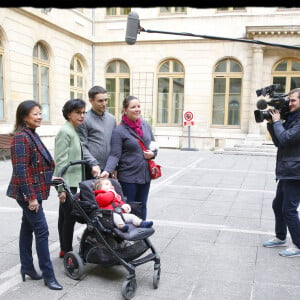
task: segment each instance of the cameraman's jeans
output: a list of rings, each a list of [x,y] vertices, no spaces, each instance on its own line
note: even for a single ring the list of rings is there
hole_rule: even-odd
[[[300,180],[279,180],[277,187],[276,195],[273,201],[272,207],[275,215],[275,229],[276,237],[282,240],[285,240],[287,235],[287,227],[288,229],[292,240],[295,245],[300,249],[300,222],[298,213],[297,209],[299,205],[300,195]]]

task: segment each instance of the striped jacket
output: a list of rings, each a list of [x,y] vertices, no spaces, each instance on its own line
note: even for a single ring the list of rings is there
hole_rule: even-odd
[[[51,181],[54,169],[54,161],[51,155],[35,131],[28,128],[26,128],[16,134],[12,140],[11,147],[11,158],[13,169],[12,176],[7,191],[6,195],[19,201],[27,201],[36,199],[39,201],[46,200],[49,195],[51,185]]]

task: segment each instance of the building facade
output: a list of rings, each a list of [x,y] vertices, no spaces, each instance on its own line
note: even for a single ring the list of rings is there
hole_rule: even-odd
[[[185,148],[189,142],[191,147],[201,149],[211,149],[245,143],[260,143],[268,139],[264,123],[257,123],[254,118],[257,99],[256,90],[275,83],[280,85],[279,93],[286,93],[291,89],[300,86],[300,8],[265,7],[199,8],[184,7],[112,8],[45,9],[26,7],[0,9],[0,133],[6,133],[12,130],[17,104],[26,99],[35,99],[43,106],[43,125],[39,130],[51,150],[55,134],[64,121],[61,111],[63,105],[69,98],[81,98],[88,101],[87,92],[94,85],[104,85],[109,93],[109,110],[120,120],[122,101],[129,93],[138,96],[142,104],[143,116],[151,123],[155,136],[161,147]],[[138,34],[136,43],[132,46],[125,43],[127,16],[131,10],[139,15],[142,31]],[[193,118],[188,127],[184,125],[184,113]],[[285,48],[285,44],[296,48]],[[158,30],[165,33],[151,33]],[[258,40],[265,44],[254,43]],[[192,33],[186,35],[177,33]]]

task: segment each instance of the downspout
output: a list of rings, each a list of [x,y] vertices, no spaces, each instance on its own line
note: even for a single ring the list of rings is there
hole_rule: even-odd
[[[95,44],[93,41],[92,48],[92,86],[96,85],[95,84]],[[95,8],[93,8],[92,11],[92,37],[94,40],[95,36]]]

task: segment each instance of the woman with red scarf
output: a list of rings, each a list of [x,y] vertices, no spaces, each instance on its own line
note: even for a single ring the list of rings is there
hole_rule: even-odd
[[[107,177],[115,170],[117,170],[118,180],[122,187],[123,192],[126,197],[129,204],[132,202],[141,202],[142,219],[146,221],[147,213],[147,202],[151,179],[147,160],[152,159],[157,155],[158,148],[155,142],[153,134],[150,126],[146,121],[141,118],[141,110],[140,103],[137,97],[133,96],[127,96],[123,102],[123,113],[121,123],[113,130],[111,140],[111,151],[107,163],[100,177]],[[138,141],[138,140],[142,141],[147,150],[143,151]]]

